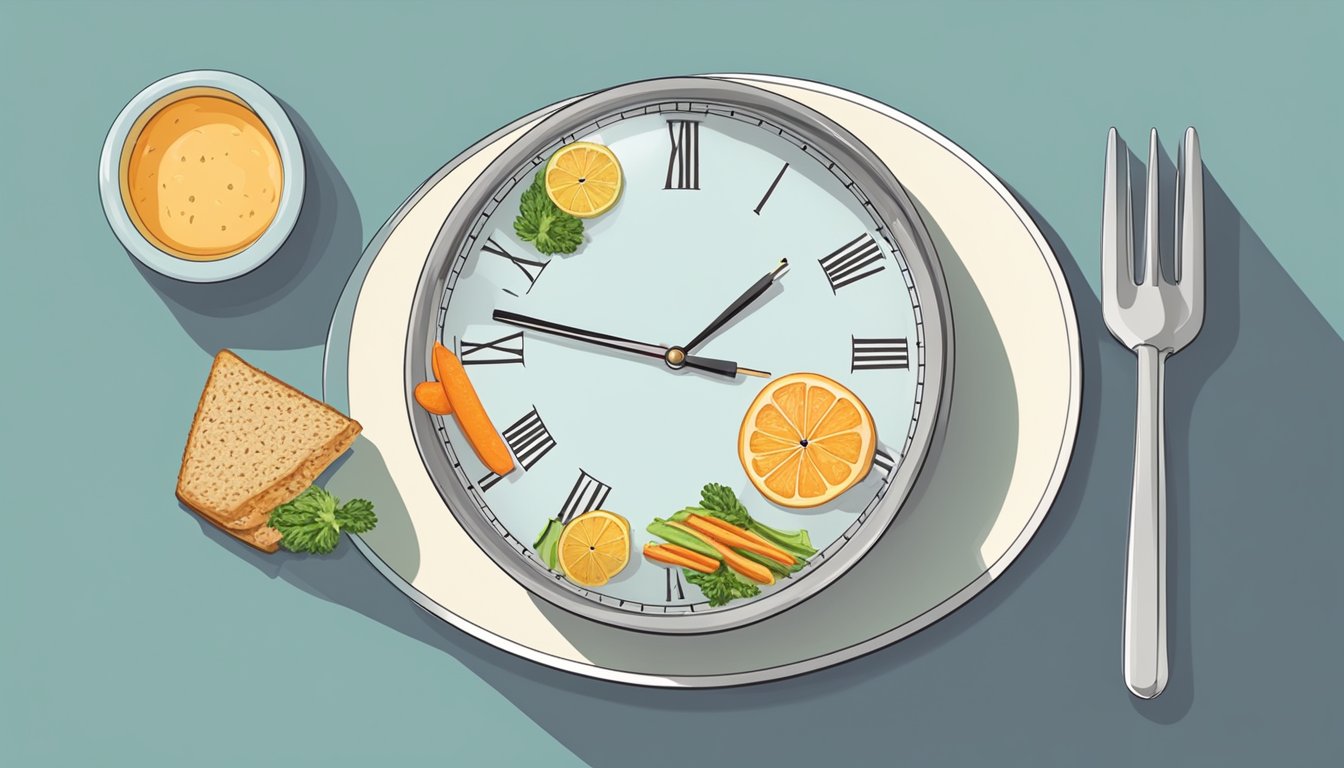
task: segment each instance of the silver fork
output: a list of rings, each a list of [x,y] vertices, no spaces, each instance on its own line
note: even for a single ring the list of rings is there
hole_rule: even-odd
[[[1203,171],[1196,130],[1188,127],[1178,159],[1176,206],[1176,274],[1172,280],[1163,279],[1158,241],[1158,136],[1155,128],[1151,131],[1147,173],[1142,283],[1135,278],[1128,150],[1114,128],[1109,130],[1104,187],[1102,253],[1102,299],[1104,319],[1112,335],[1136,353],[1138,364],[1137,420],[1130,521],[1126,558],[1123,665],[1125,681],[1133,695],[1150,700],[1161,693],[1168,682],[1166,595],[1166,535],[1164,370],[1166,358],[1187,346],[1200,331],[1204,314]]]

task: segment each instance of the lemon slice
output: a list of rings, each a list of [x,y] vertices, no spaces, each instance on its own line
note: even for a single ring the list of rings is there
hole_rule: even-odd
[[[630,555],[630,525],[623,517],[604,510],[595,510],[579,516],[566,525],[557,545],[559,563],[563,571],[572,581],[583,586],[595,587],[604,585],[628,564]]]
[[[869,474],[876,447],[876,430],[870,413],[854,393],[827,377],[810,373],[795,373],[773,380],[758,395],[746,413],[739,434],[738,456],[752,484],[770,501],[789,508],[817,507],[836,498]]]
[[[623,188],[623,175],[618,160],[609,148],[599,144],[588,142],[575,142],[561,148],[552,155],[545,169],[545,189],[551,200],[563,211],[579,218],[591,218],[605,213],[616,204]]]

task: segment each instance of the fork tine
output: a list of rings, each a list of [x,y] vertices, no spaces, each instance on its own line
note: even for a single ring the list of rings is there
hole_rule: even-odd
[[[1158,285],[1161,279],[1158,208],[1159,202],[1159,150],[1157,129],[1153,128],[1150,133],[1150,142],[1147,168],[1143,252],[1143,282],[1152,285]]]
[[[1204,213],[1203,196],[1203,169],[1198,137],[1194,127],[1188,127],[1182,144],[1177,171],[1177,223],[1178,228],[1177,255],[1178,281],[1189,304],[1202,303],[1204,288],[1204,262],[1205,258],[1203,236]]]
[[[1116,129],[1112,127],[1108,132],[1103,196],[1102,275],[1103,291],[1113,296],[1127,283],[1132,287],[1135,283],[1133,272],[1132,223],[1128,153],[1127,147],[1119,137]],[[1120,159],[1123,154],[1125,160],[1124,175],[1120,174]]]

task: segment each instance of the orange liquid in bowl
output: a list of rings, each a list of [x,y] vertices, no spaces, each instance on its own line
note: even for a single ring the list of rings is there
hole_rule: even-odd
[[[127,201],[137,230],[160,249],[180,258],[204,261],[222,259],[242,251],[258,239],[276,216],[284,180],[283,164],[275,141],[262,119],[243,104],[218,96],[194,95],[168,103],[150,117],[134,140],[124,178]]]

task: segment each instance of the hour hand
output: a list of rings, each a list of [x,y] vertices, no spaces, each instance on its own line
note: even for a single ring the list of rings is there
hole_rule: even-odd
[[[783,276],[788,270],[788,259],[781,259],[779,263],[768,273],[759,279],[755,283],[736,299],[706,327],[689,342],[685,345],[684,349],[693,350],[745,309],[767,291],[773,283]]]
[[[530,317],[509,311],[496,309],[493,313],[493,320],[502,323],[650,358],[662,359],[672,370],[687,367],[732,378],[739,374],[768,377],[769,373],[737,366],[736,362],[690,355],[681,348],[646,343]]]

